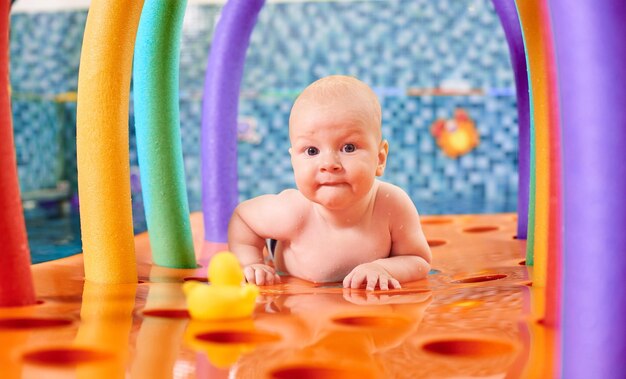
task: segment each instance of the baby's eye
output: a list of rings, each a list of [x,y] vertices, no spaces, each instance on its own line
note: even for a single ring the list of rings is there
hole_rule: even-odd
[[[343,152],[348,153],[354,152],[356,150],[356,146],[353,144],[349,143],[349,144],[344,145],[342,149]]]
[[[319,149],[315,147],[308,147],[306,150],[306,154],[309,156],[313,156],[319,154]]]

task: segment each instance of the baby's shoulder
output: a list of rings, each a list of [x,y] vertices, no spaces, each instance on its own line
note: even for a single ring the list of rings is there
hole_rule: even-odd
[[[385,182],[379,181],[379,183],[376,195],[376,204],[393,204],[398,202],[403,203],[407,201],[411,201],[407,193],[401,188],[393,184]]]
[[[286,189],[282,191],[276,195],[281,201],[289,202],[289,204],[296,206],[301,206],[309,202],[299,190],[289,188],[291,189]]]
[[[237,208],[240,214],[248,215],[265,214],[271,214],[287,223],[293,216],[298,217],[298,214],[301,213],[305,203],[302,199],[306,200],[297,190],[289,189],[276,194],[264,194],[245,201],[239,204]]]
[[[294,198],[302,196],[300,192],[297,189],[289,188],[287,189],[286,189],[277,194],[277,196],[284,198]]]
[[[410,220],[418,220],[418,213],[414,203],[407,193],[401,188],[395,185],[389,183],[381,182],[377,192],[374,213],[389,220],[389,224],[406,224]]]
[[[276,195],[279,200],[281,205],[289,208],[291,212],[297,213],[297,214],[306,212],[310,209],[311,203],[299,190],[295,189],[286,189]]]
[[[380,182],[376,196],[374,211],[379,214],[393,214],[397,216],[401,214],[417,212],[415,206],[412,200],[406,192],[401,188],[390,183]]]

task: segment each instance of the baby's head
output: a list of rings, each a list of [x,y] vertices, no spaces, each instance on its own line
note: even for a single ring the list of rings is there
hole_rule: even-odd
[[[382,137],[381,127],[382,117],[381,106],[375,93],[367,84],[353,77],[340,75],[332,75],[317,80],[304,89],[295,101],[290,114],[289,125],[291,139],[295,128],[299,126],[299,118],[308,116],[310,112],[318,112],[322,109],[331,109],[351,113],[352,117],[359,120],[365,125],[370,126],[380,141]]]
[[[376,176],[382,175],[385,167],[388,148],[387,142],[382,139],[381,124],[381,107],[375,94],[370,87],[355,78],[337,75],[323,78],[313,83],[304,90],[294,103],[289,122],[289,133],[291,144],[290,153],[296,181],[298,188],[307,198],[328,208],[338,209],[348,207],[371,192]]]

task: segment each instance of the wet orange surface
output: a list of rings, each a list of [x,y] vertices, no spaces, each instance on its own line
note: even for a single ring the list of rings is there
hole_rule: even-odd
[[[544,290],[532,285],[532,271],[523,264],[526,242],[515,239],[516,220],[513,214],[422,217],[424,229],[433,251],[433,270],[426,280],[405,285],[402,289],[387,291],[343,290],[339,283],[318,285],[287,277],[280,286],[262,287],[253,318],[235,321],[213,322],[189,320],[181,284],[186,280],[206,280],[206,265],[211,254],[225,246],[202,244],[202,217],[194,213],[192,220],[199,261],[204,267],[193,270],[169,269],[151,265],[147,234],[136,236],[139,282],[132,285],[101,285],[83,281],[82,254],[33,266],[38,306],[0,309],[0,378],[260,378],[264,379],[415,378],[550,378],[553,371],[553,344],[555,331],[543,326]]]

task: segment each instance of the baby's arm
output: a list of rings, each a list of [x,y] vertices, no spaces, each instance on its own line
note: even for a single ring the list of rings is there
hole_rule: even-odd
[[[229,250],[236,255],[242,266],[247,282],[259,285],[272,284],[281,281],[273,268],[264,263],[263,251],[267,237],[279,240],[287,238],[293,225],[295,209],[293,209],[295,198],[292,190],[288,190],[276,195],[265,195],[245,201],[238,205],[233,214],[230,221],[228,231]]]
[[[357,266],[344,280],[344,287],[358,288],[365,282],[367,290],[373,290],[378,283],[380,289],[385,290],[389,288],[401,288],[400,283],[414,281],[424,278],[430,270],[431,254],[430,248],[422,230],[418,213],[408,195],[398,187],[387,184],[378,191],[384,191],[379,196],[380,204],[391,216],[389,220],[392,246],[389,257],[377,260]]]

